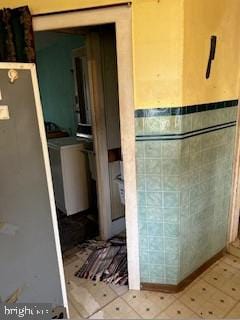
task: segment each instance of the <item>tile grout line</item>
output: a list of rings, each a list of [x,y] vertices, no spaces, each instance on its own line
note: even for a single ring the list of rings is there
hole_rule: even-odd
[[[84,319],[88,319],[95,314],[102,310],[117,299],[120,297],[118,296],[116,297],[112,300],[110,301],[106,304],[100,308],[95,311]]]
[[[224,315],[224,317],[229,313],[231,313],[229,312],[240,302],[238,301],[237,301],[228,295],[224,292],[221,291],[221,290],[210,284],[205,280],[200,278],[197,282],[200,282],[198,281],[202,280],[207,283],[207,284],[211,286],[218,291],[223,293],[229,297],[236,301],[236,303],[235,303],[233,308],[228,312]],[[187,305],[184,301],[180,300],[180,297],[176,299],[182,303],[193,312],[198,316],[198,315],[191,307]],[[201,315],[200,318],[203,318]],[[186,292],[187,294],[188,289]]]
[[[131,310],[137,314],[140,318],[142,318],[138,312],[133,309],[128,303],[128,302],[123,299],[122,295],[121,295],[119,296],[118,296],[104,306],[100,309],[95,312],[87,317],[86,319],[87,319],[100,311],[101,311],[106,307],[119,298],[129,306]]]
[[[240,301],[236,301],[236,302],[232,308],[226,313],[224,317],[228,317],[226,316],[228,315],[234,310],[232,309],[236,309],[235,308],[240,302]]]
[[[201,278],[201,280],[205,281],[207,284],[212,286],[213,287],[226,295],[236,301],[234,297],[231,296],[227,293],[222,290],[224,289],[219,288],[213,284],[208,281],[209,280],[207,280],[203,278],[205,277]],[[209,272],[214,270],[212,269],[210,269]],[[229,266],[232,266],[228,264],[226,264]],[[237,300],[238,301],[240,302],[240,298],[239,300]],[[207,272],[206,276],[208,274]],[[236,267],[235,269],[237,270]],[[231,278],[234,276],[230,277]],[[223,261],[222,263],[224,263]]]
[[[209,285],[213,287],[213,288],[221,293],[223,293],[230,298],[234,300],[235,300],[236,303],[234,305],[224,316],[224,317],[232,311],[232,310],[240,301],[238,300],[236,300],[232,297],[220,289],[216,287],[210,283],[205,280],[206,279],[200,278],[198,281],[202,280],[203,281],[207,283]],[[195,313],[196,313],[194,310],[183,301],[180,300],[180,302],[181,302],[192,311]],[[178,300],[180,299],[179,297]]]

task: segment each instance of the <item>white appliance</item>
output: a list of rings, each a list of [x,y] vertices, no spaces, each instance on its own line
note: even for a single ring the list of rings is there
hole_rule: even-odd
[[[85,210],[89,208],[88,183],[88,160],[86,154],[82,151],[84,148],[83,142],[79,142],[73,137],[53,139],[48,141],[48,146],[51,166],[54,189],[56,205],[60,210],[68,215],[71,215]]]

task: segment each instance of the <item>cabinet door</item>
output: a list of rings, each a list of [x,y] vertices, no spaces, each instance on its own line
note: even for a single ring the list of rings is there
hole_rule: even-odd
[[[0,297],[4,302],[11,294],[17,290],[17,302],[46,303],[62,306],[67,306],[65,286],[56,215],[46,139],[35,68],[34,64],[0,63],[0,110],[4,111],[0,113],[0,183],[0,250],[1,254],[0,265]],[[14,69],[18,77],[12,84],[9,77],[9,69]]]

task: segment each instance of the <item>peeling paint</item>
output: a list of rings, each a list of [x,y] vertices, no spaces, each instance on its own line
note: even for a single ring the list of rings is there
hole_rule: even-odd
[[[22,289],[20,288],[16,289],[5,301],[5,303],[16,303],[19,299],[20,296],[22,292]]]

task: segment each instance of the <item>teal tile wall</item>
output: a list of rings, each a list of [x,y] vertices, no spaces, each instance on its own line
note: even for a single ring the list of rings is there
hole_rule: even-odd
[[[177,284],[206,261],[226,246],[227,221],[230,199],[232,176],[232,165],[236,126],[219,129],[215,131],[176,140],[145,140],[153,135],[165,135],[183,133],[236,121],[237,106],[225,109],[219,109],[178,116],[140,117],[136,118],[136,137],[137,181],[138,203],[140,247],[140,260],[141,282],[168,284]]]

